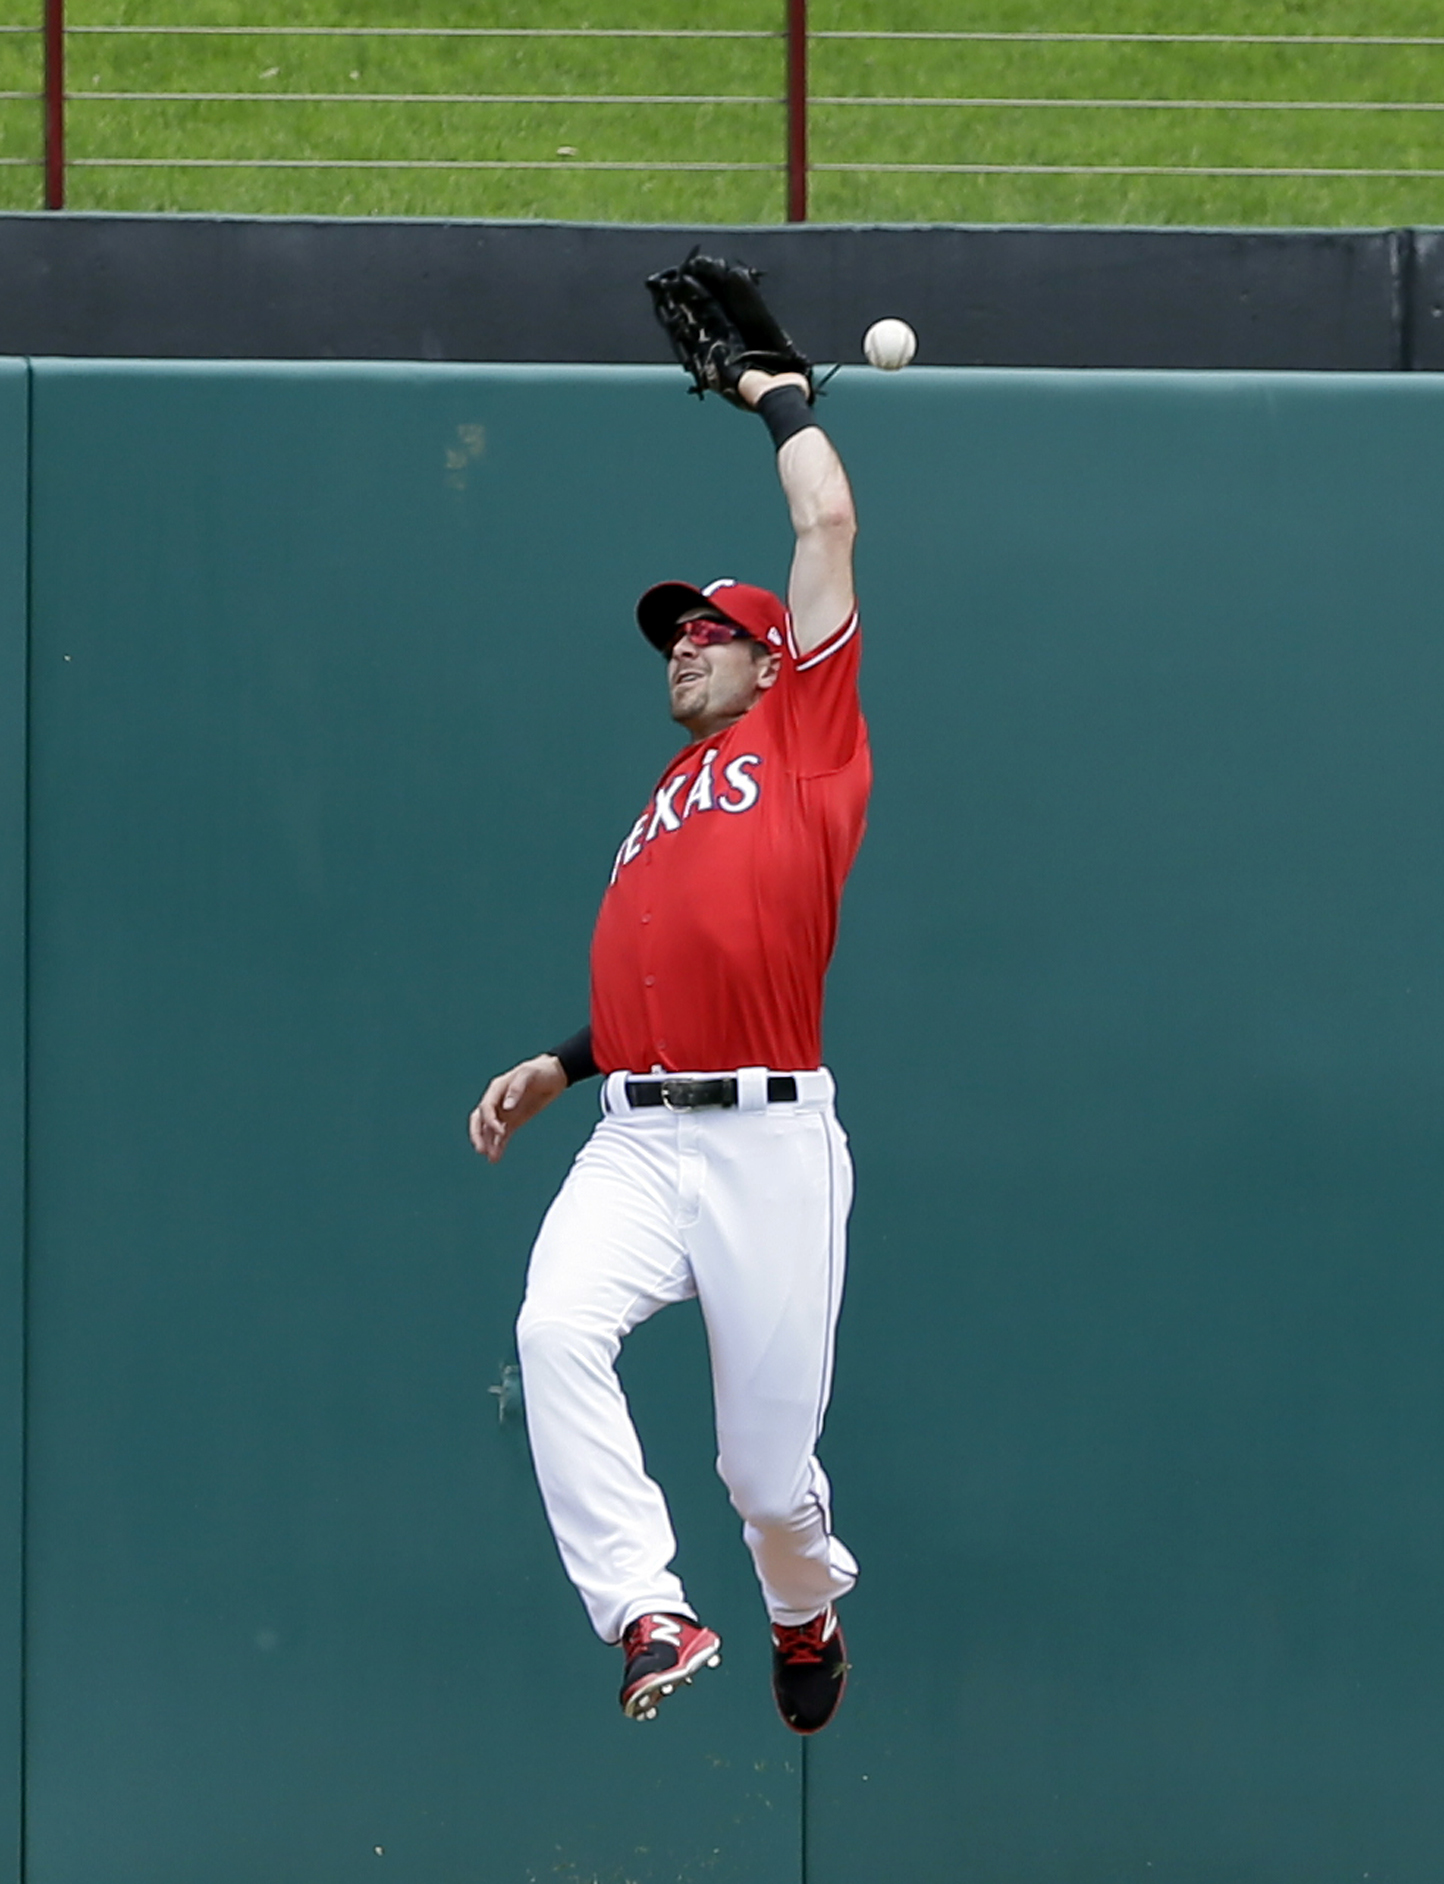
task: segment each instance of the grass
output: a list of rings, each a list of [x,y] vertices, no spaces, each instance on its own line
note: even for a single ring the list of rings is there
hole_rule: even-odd
[[[778,100],[783,86],[781,40],[696,41],[139,38],[76,34],[69,41],[69,205],[77,209],[306,214],[411,214],[661,221],[775,221],[783,217],[780,104],[387,104],[291,102],[305,92],[723,94]],[[814,162],[1240,165],[1444,170],[1444,113],[815,106],[810,119]],[[811,54],[814,96],[1390,101],[1444,102],[1444,48],[890,42],[821,40]],[[1444,222],[1444,180],[885,174],[820,170],[811,182],[814,219],[1333,225]],[[812,0],[813,29],[1426,34],[1444,30],[1438,6],[1422,0],[1185,0]],[[71,25],[132,24],[694,26],[698,23],[776,31],[783,0],[722,0],[707,13],[680,0],[70,0]],[[144,159],[191,157],[524,160],[558,167],[532,171],[177,170],[145,166]],[[38,157],[39,107],[26,100],[0,102],[0,156]],[[39,89],[39,37],[0,36],[0,89]],[[281,102],[123,102],[95,93],[184,90],[287,94]],[[0,206],[39,207],[38,169],[0,167]],[[689,161],[770,166],[720,175],[665,167]],[[586,171],[586,160],[656,163],[654,171]],[[34,9],[0,1],[0,19],[31,26]],[[141,160],[140,167],[95,166],[115,157]]]

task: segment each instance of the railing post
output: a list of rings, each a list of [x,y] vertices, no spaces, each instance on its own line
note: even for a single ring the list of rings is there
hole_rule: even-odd
[[[48,210],[59,210],[65,207],[65,140],[64,0],[45,0],[44,23],[45,203]]]
[[[808,41],[806,0],[787,0],[787,221],[806,222],[808,213],[808,94],[807,63]]]

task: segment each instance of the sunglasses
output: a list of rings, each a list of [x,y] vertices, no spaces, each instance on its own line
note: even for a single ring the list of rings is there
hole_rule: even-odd
[[[728,621],[705,619],[698,619],[679,625],[668,649],[669,657],[683,637],[698,647],[719,646],[739,639],[748,638],[746,630]]]

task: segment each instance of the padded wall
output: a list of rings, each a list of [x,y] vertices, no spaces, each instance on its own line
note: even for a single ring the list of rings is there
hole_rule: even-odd
[[[456,1878],[794,1877],[798,1843],[799,1749],[771,1713],[756,1600],[711,1463],[704,1374],[690,1317],[639,1350],[636,1390],[662,1469],[672,1464],[689,1573],[728,1637],[728,1664],[705,1703],[648,1732],[616,1712],[619,1658],[593,1641],[546,1534],[517,1417],[499,1425],[496,1395],[534,1224],[596,1105],[593,1091],[558,1107],[494,1173],[470,1152],[464,1122],[485,1075],[581,1021],[587,933],[616,844],[669,745],[659,664],[626,619],[625,600],[654,569],[722,557],[727,529],[677,530],[699,507],[653,448],[658,423],[700,436],[700,417],[646,374],[83,367],[37,367],[34,718],[30,1884],[303,1884]],[[773,498],[759,474],[741,540],[765,536]]]
[[[15,1874],[22,1826],[21,1690],[23,1677],[23,1567],[25,1211],[26,705],[27,658],[29,374],[24,362],[0,359],[0,1877]]]
[[[833,986],[833,1043],[860,1165],[853,1282],[830,1451],[867,1575],[851,1606],[859,1702],[814,1751],[809,1792],[812,1877],[851,1884],[888,1874],[1009,1884],[1335,1884],[1371,1877],[1428,1884],[1444,1837],[1444,1636],[1435,1595],[1444,1566],[1444,1145],[1444,623],[1444,382],[995,374],[858,387],[861,426],[845,430],[868,523],[863,561],[879,786]]]
[[[844,1717],[804,1753],[771,1716],[760,1610],[712,1462],[697,1323],[675,1311],[638,1336],[628,1375],[654,1464],[674,1495],[685,1575],[728,1641],[726,1667],[648,1731],[616,1715],[614,1656],[593,1644],[545,1536],[520,1432],[496,1412],[527,1241],[592,1103],[571,1094],[489,1172],[465,1148],[463,1118],[485,1073],[577,1024],[590,919],[612,854],[671,744],[657,665],[628,621],[634,593],[663,574],[784,576],[788,538],[760,430],[651,369],[269,368],[39,363],[35,367],[31,779],[29,1876],[41,1884],[326,1884],[351,1878],[977,1880],[977,1884],[1433,1883],[1441,1826],[1440,1098],[1444,1075],[1440,564],[1444,389],[1425,379],[1024,374],[843,375],[826,410],[857,480],[878,792],[834,974],[828,1042],[860,1171],[853,1269],[826,1457],[864,1578],[846,1613],[857,1669]]]

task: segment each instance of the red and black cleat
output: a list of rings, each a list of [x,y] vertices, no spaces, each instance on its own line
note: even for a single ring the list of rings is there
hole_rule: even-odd
[[[644,1721],[655,1718],[659,1703],[681,1685],[688,1684],[699,1669],[720,1665],[720,1637],[688,1618],[670,1614],[648,1614],[635,1619],[624,1631],[622,1642],[627,1661],[619,1700],[627,1717]]]
[[[773,1685],[775,1698],[784,1722],[796,1733],[806,1735],[820,1731],[830,1721],[842,1699],[849,1669],[844,1639],[832,1605],[819,1615],[800,1627],[773,1624]]]

